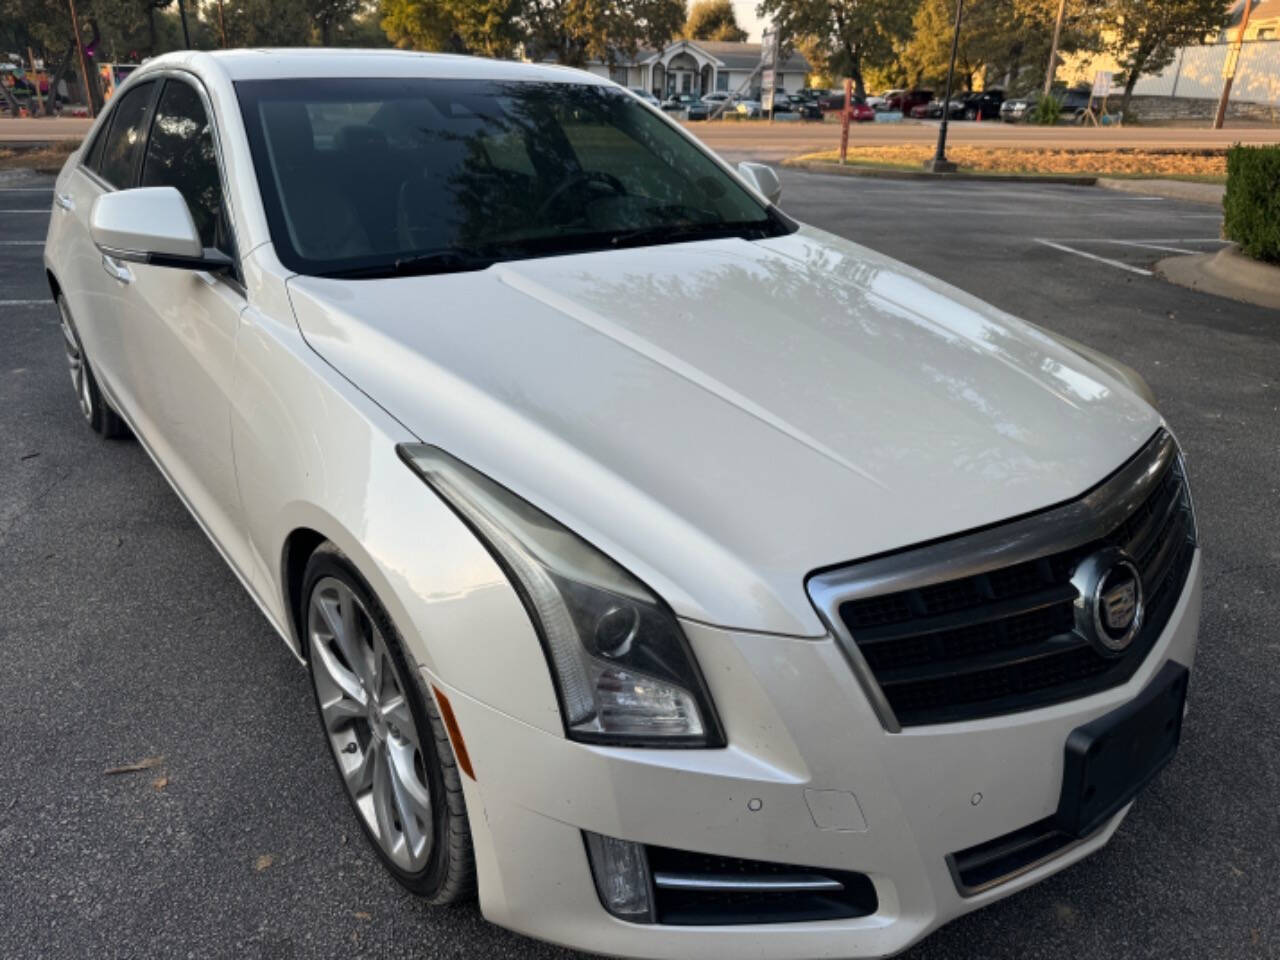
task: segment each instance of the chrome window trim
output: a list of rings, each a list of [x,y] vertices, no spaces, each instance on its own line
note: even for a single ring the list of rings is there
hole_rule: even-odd
[[[1107,535],[1141,504],[1178,455],[1177,444],[1163,427],[1127,463],[1078,499],[1020,518],[811,575],[805,585],[817,613],[838,644],[886,731],[897,734],[902,728],[838,610],[845,602],[927,586],[1003,568],[1075,547]]]

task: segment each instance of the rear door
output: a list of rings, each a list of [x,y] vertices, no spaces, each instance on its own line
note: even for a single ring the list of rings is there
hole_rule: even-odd
[[[133,274],[123,339],[140,373],[132,387],[147,418],[146,441],[218,544],[240,570],[248,569],[231,451],[230,406],[239,315],[248,305],[237,269],[221,274],[129,263]],[[164,77],[141,162],[138,183],[141,187],[173,186],[184,196],[205,248],[217,248],[236,262],[237,251],[225,195],[212,112],[196,77],[174,72]]]

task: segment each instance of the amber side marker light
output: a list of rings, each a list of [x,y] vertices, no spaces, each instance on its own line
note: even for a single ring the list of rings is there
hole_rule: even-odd
[[[432,690],[436,699],[440,715],[452,744],[458,766],[469,778],[475,781],[475,775],[468,752],[449,700],[439,688],[432,685]]]

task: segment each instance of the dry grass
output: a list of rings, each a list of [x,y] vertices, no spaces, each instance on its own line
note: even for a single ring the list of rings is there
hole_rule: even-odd
[[[947,149],[948,158],[959,165],[962,171],[979,173],[1102,176],[1137,176],[1225,181],[1226,169],[1225,152],[1210,150],[1173,151],[1151,150],[1071,150],[996,148],[953,146]],[[918,170],[933,155],[934,147],[926,145],[850,147],[847,160],[853,164]],[[798,156],[797,161],[835,162],[839,159],[837,150]]]
[[[80,140],[63,140],[53,142],[41,147],[25,148],[0,148],[0,170],[29,169],[40,173],[57,174],[61,169],[68,155],[79,146]]]

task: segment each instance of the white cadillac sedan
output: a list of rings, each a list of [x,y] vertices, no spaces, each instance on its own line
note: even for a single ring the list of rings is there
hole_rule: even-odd
[[[1200,556],[1181,454],[1136,373],[869,249],[795,222],[777,209],[778,179],[763,166],[728,168],[674,123],[609,81],[558,68],[394,52],[247,51],[164,55],[133,73],[58,178],[45,257],[80,413],[103,437],[136,436],[311,676],[324,738],[365,836],[397,881],[434,904],[477,895],[487,918],[530,935],[608,954],[671,958],[877,956],[895,953],[951,918],[1021,889],[1101,848],[1177,746],[1199,621]]]

